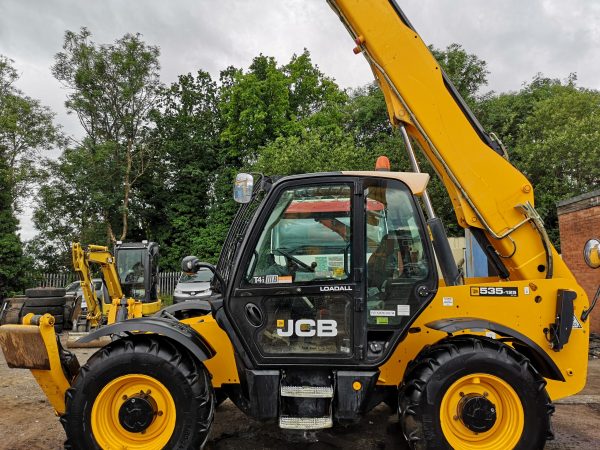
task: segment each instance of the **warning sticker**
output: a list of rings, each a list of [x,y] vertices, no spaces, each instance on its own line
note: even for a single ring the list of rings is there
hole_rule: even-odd
[[[376,319],[376,323],[378,324],[387,325],[389,321],[388,318],[389,317],[377,317]]]
[[[453,306],[453,297],[443,297],[443,306]]]
[[[271,284],[288,283],[292,283],[292,275],[264,275],[262,276],[253,276],[253,284]]]
[[[254,276],[253,279],[253,283],[256,284],[269,284],[278,283],[279,276],[277,275],[264,275],[262,276]]]
[[[573,318],[573,322],[572,327],[574,329],[581,329],[583,328],[581,324],[578,320],[576,316],[574,314]]]
[[[518,297],[518,287],[471,287],[470,292],[471,296],[480,296],[503,297]]]
[[[397,305],[397,315],[400,316],[410,316],[410,305]]]
[[[375,317],[394,317],[396,316],[396,312],[392,310],[371,310],[370,312],[370,316]]]

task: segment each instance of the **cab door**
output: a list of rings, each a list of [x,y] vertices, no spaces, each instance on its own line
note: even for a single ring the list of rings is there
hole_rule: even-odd
[[[354,256],[364,254],[362,233],[355,231],[363,229],[362,194],[354,177],[312,177],[310,181],[298,179],[274,186],[258,215],[253,227],[254,232],[246,239],[231,294],[226,300],[226,311],[244,346],[257,366],[290,363],[351,365],[362,359],[365,339],[363,322],[365,290],[361,281],[364,259]]]

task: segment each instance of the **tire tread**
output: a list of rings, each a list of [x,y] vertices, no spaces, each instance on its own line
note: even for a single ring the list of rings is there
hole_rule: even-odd
[[[431,436],[426,436],[420,414],[420,406],[423,393],[429,381],[435,374],[436,369],[460,355],[472,352],[494,352],[497,359],[516,362],[523,377],[533,376],[538,394],[543,397],[546,406],[547,422],[547,428],[544,433],[546,441],[554,438],[551,426],[551,416],[554,411],[554,407],[545,389],[546,382],[527,358],[512,348],[501,342],[485,337],[466,335],[447,338],[434,345],[425,347],[415,360],[409,363],[402,383],[399,388],[399,415],[401,427],[405,438],[411,449],[448,448],[443,439],[432,442]]]

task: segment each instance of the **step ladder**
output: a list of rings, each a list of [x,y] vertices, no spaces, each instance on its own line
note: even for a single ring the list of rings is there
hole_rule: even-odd
[[[333,427],[332,412],[331,404],[329,410],[329,415],[322,417],[297,417],[286,415],[279,416],[279,427],[283,429],[304,430],[313,430],[329,428]],[[308,398],[333,399],[334,391],[332,386],[282,386],[280,388],[280,396],[288,398]]]

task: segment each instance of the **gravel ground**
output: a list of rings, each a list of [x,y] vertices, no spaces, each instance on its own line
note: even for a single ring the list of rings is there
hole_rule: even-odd
[[[271,450],[330,449],[407,449],[406,445],[398,431],[396,418],[387,406],[381,405],[368,414],[359,425],[349,428],[339,428],[306,435],[280,431],[275,425],[265,425],[248,418],[227,400],[217,411],[207,448],[213,450],[267,449]],[[23,450],[43,450],[61,449],[65,435],[51,407],[29,371],[22,369],[8,369],[0,351],[0,429],[2,433],[0,449]],[[546,449],[552,450],[567,449],[591,449],[600,448],[600,342],[600,336],[596,336],[592,343],[587,387],[580,394],[558,402],[553,420],[556,439],[547,444]],[[76,352],[80,361],[85,361],[95,350],[81,349]]]

